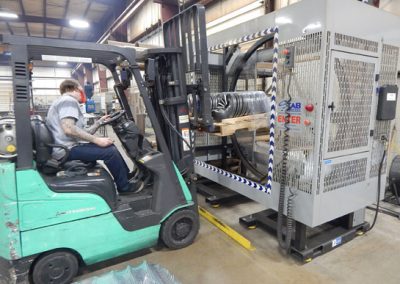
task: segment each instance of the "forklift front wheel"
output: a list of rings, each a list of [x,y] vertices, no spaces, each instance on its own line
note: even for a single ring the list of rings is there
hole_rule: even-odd
[[[41,255],[32,268],[32,279],[34,284],[42,284],[46,283],[58,284],[71,283],[73,279],[77,274],[79,266],[78,260],[74,254],[67,251],[56,251]]]
[[[180,249],[192,244],[199,230],[199,218],[197,213],[192,210],[188,209],[184,209],[176,212],[171,215],[162,225],[160,235],[161,239],[168,248],[173,249]]]

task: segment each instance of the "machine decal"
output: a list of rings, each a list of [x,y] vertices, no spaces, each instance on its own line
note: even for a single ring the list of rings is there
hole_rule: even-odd
[[[339,237],[333,240],[332,241],[332,247],[335,247],[341,244],[342,242],[342,237]]]
[[[67,214],[73,214],[85,212],[96,210],[96,207],[88,207],[90,208],[86,208],[74,209],[61,212],[57,212],[56,216]]]
[[[287,100],[281,100],[278,105],[278,115],[277,120],[278,124],[276,125],[280,128],[283,128],[286,121],[290,131],[300,132],[304,131],[304,127],[309,125],[309,121],[306,118],[304,109],[305,104],[300,100],[290,102],[289,108],[287,111]]]
[[[396,93],[388,93],[387,96],[387,101],[396,101]]]
[[[180,115],[179,118],[179,123],[181,124],[185,123],[189,123],[189,116],[187,115]]]
[[[183,128],[181,132],[182,132],[182,135],[186,142],[190,145],[191,141],[190,140],[190,133],[189,128]],[[190,150],[189,146],[185,143],[183,143],[183,149],[184,151],[188,151]]]

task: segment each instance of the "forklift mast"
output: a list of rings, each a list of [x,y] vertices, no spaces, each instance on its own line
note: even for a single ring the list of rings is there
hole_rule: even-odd
[[[192,172],[193,162],[193,133],[191,129],[191,125],[197,128],[210,128],[213,122],[211,114],[208,67],[208,56],[205,21],[205,10],[203,6],[193,5],[163,24],[163,35],[165,48],[148,50],[146,57],[146,79],[154,108],[165,138],[172,159],[182,173]],[[190,111],[188,107],[188,99],[196,102],[194,108]],[[189,111],[193,119],[189,121]]]

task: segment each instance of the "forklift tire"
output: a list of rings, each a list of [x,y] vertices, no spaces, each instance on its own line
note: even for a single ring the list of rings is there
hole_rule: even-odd
[[[57,284],[65,284],[72,283],[73,278],[77,275],[79,266],[78,260],[76,256],[72,253],[67,251],[54,251],[40,256],[34,265],[32,271],[32,279],[34,284],[50,284],[48,283]]]
[[[198,214],[194,211],[189,209],[184,209],[174,212],[162,225],[160,235],[161,239],[168,248],[173,249],[180,249],[192,244],[199,231],[199,218]]]

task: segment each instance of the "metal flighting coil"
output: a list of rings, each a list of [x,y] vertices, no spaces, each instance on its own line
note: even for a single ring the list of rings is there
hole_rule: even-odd
[[[215,120],[221,120],[227,118],[239,117],[249,115],[251,114],[266,113],[270,111],[270,101],[266,94],[261,91],[246,91],[242,92],[233,92],[211,93],[211,105],[212,115]]]

